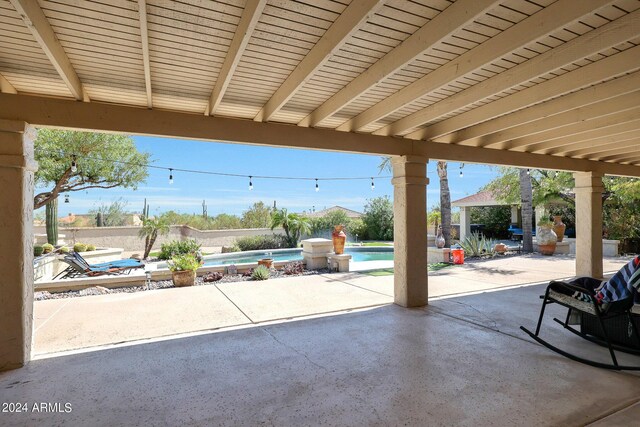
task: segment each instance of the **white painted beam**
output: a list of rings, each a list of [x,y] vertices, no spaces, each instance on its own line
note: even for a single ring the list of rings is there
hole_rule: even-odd
[[[426,128],[411,133],[405,136],[411,139],[426,139],[433,140],[442,136],[515,111],[573,92],[612,78],[635,72],[640,69],[640,63],[637,59],[640,55],[640,45],[561,75],[555,78],[523,90],[490,103],[434,124]]]
[[[301,126],[315,127],[323,120],[336,112],[373,86],[405,66],[428,50],[434,45],[443,39],[458,31],[498,3],[494,0],[459,0],[448,7],[419,29],[402,43],[388,53],[317,108],[310,114],[297,124]]]
[[[15,88],[4,76],[0,75],[0,93],[4,93],[17,94],[17,90]]]
[[[56,127],[142,135],[149,135],[200,140],[241,143],[257,145],[355,153],[386,156],[419,155],[438,160],[505,165],[556,170],[593,171],[623,176],[640,176],[640,167],[537,154],[513,152],[405,139],[367,134],[341,132],[329,129],[311,128],[275,123],[267,123],[220,117],[206,117],[201,114],[191,114],[93,102],[82,103],[61,99],[11,94],[0,94],[0,119],[24,121],[38,127]]]
[[[587,106],[581,107],[548,117],[544,117],[526,124],[521,125],[483,137],[477,146],[483,147],[498,148],[511,147],[523,138],[540,134],[551,135],[557,128],[559,133],[563,128],[572,129],[578,128],[581,126],[569,126],[583,123],[598,118],[636,108],[640,102],[640,91],[636,91],[624,95],[592,104]]]
[[[378,135],[400,135],[406,131],[454,112],[469,105],[507,90],[546,74],[551,70],[555,70],[586,58],[632,39],[640,35],[640,10],[609,23],[558,46],[520,64],[504,72],[494,76],[465,90],[409,115],[374,132]]]
[[[148,108],[153,108],[152,89],[150,65],[150,60],[148,36],[147,12],[146,7],[146,0],[138,0],[139,18],[141,38],[141,42],[143,57],[143,61],[146,93],[147,99],[147,104]]]
[[[517,24],[494,36],[478,46],[440,67],[339,126],[337,130],[348,131],[356,131],[396,111],[406,105],[494,61],[511,52],[552,32],[609,3],[609,0],[586,0],[578,2],[570,0],[559,0]]]
[[[36,0],[10,0],[16,10],[19,14],[50,61],[74,97],[78,100],[87,100],[87,94],[83,90],[83,86],[74,69],[67,55],[54,32],[44,13]]]
[[[604,128],[595,130],[585,133],[573,135],[564,138],[560,138],[542,142],[529,147],[528,152],[544,154],[561,154],[562,150],[567,149],[571,149],[577,145],[590,144],[596,144],[604,138],[617,138],[626,139],[631,134],[640,130],[640,117],[639,119]]]
[[[560,155],[570,157],[575,157],[583,154],[604,152],[613,148],[617,148],[620,144],[624,144],[628,141],[636,139],[640,136],[640,131],[634,130],[614,135],[608,135],[605,137],[597,138],[575,143],[566,144],[559,148],[548,150],[542,153],[543,154]]]
[[[206,109],[205,115],[213,115],[219,106],[236,69],[249,42],[261,15],[267,3],[267,0],[252,0],[247,2],[243,11],[241,17],[219,73]]]
[[[544,117],[548,117],[568,111],[578,106],[586,106],[635,91],[640,85],[640,71],[635,73],[577,91],[549,101],[531,106],[500,117],[495,118],[435,139],[438,142],[444,142],[465,145],[477,146],[481,144],[485,136],[521,125],[532,122]]]
[[[592,155],[581,157],[585,158],[602,161],[618,161],[629,158],[634,158],[640,156],[640,140],[636,139],[633,143],[625,144],[628,146],[621,147],[615,150],[610,151],[599,155]]]
[[[384,5],[384,0],[359,0],[352,2],[341,14],[304,58],[276,91],[255,117],[255,121],[269,121],[313,75],[316,71],[328,61],[330,57],[342,47],[348,38],[352,35],[374,14]]]

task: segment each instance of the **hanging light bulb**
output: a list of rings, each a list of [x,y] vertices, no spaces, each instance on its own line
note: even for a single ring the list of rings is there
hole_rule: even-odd
[[[69,196],[69,194],[65,194],[64,204],[65,203],[70,203]]]
[[[527,169],[526,173],[528,174],[526,175],[530,175],[530,169]]]
[[[559,172],[557,171],[555,171],[555,177],[557,178],[559,176]]]
[[[253,190],[252,176],[249,176],[249,189],[250,191]]]
[[[76,155],[72,155],[72,157],[71,168],[70,168],[72,173],[73,173],[77,172],[77,166],[76,159]]]
[[[463,176],[463,172],[462,170],[464,166],[464,164],[463,162],[460,166],[459,177],[462,178],[463,178],[464,174]]]
[[[169,171],[170,171],[169,180],[169,184],[173,184],[174,180],[173,182],[173,176],[172,171],[174,170],[170,168]]]
[[[315,179],[316,182],[315,187],[315,191],[318,192],[319,192],[319,188],[318,179]]]
[[[375,189],[374,179],[372,176],[371,181],[371,190],[374,191]]]

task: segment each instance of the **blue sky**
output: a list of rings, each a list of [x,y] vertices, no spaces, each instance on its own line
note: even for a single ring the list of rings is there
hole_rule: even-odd
[[[137,190],[126,189],[92,190],[70,193],[70,203],[59,203],[59,215],[85,213],[97,205],[108,204],[120,198],[127,202],[127,210],[134,212],[141,211],[145,196],[150,205],[151,213],[156,214],[169,210],[190,213],[201,213],[201,203],[205,199],[210,217],[221,213],[240,214],[255,202],[262,201],[269,205],[276,201],[278,207],[285,207],[292,211],[299,212],[339,205],[362,212],[368,199],[383,195],[392,196],[393,190],[389,178],[381,178],[378,169],[381,157],[305,150],[286,149],[235,144],[215,143],[152,137],[133,137],[138,149],[151,153],[154,165],[173,168],[250,175],[286,176],[312,178],[343,177],[374,177],[375,191],[371,190],[371,179],[355,181],[319,181],[320,191],[315,193],[315,181],[291,180],[253,179],[254,190],[248,189],[248,179],[174,172],[174,183],[170,186],[168,171],[151,169],[146,183],[140,184]],[[459,177],[459,163],[449,163],[449,182],[453,200],[474,193],[496,175],[496,171],[488,166],[465,164],[463,178]],[[433,206],[439,202],[439,186],[434,162],[429,162],[428,175],[431,181],[428,187],[428,205]]]

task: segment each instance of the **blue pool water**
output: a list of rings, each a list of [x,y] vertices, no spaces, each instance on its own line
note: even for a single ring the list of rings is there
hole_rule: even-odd
[[[265,258],[271,258],[275,261],[293,261],[302,260],[302,254],[301,250],[290,250],[292,251],[270,252],[266,251],[260,254],[245,254],[247,255],[238,254],[231,258],[226,258],[222,259],[216,258],[205,259],[204,266],[225,265],[258,262],[258,260]],[[364,248],[353,249],[349,248],[344,251],[352,256],[352,261],[359,262],[368,261],[393,260],[393,248],[386,248],[375,250],[359,250]]]

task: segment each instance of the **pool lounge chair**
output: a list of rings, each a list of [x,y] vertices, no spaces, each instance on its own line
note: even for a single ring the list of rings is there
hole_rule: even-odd
[[[144,264],[139,261],[131,259],[106,262],[94,264],[90,264],[81,256],[77,252],[72,253],[59,259],[70,266],[53,279],[61,279],[82,277],[89,276],[112,275],[128,274],[134,269],[143,268]]]

